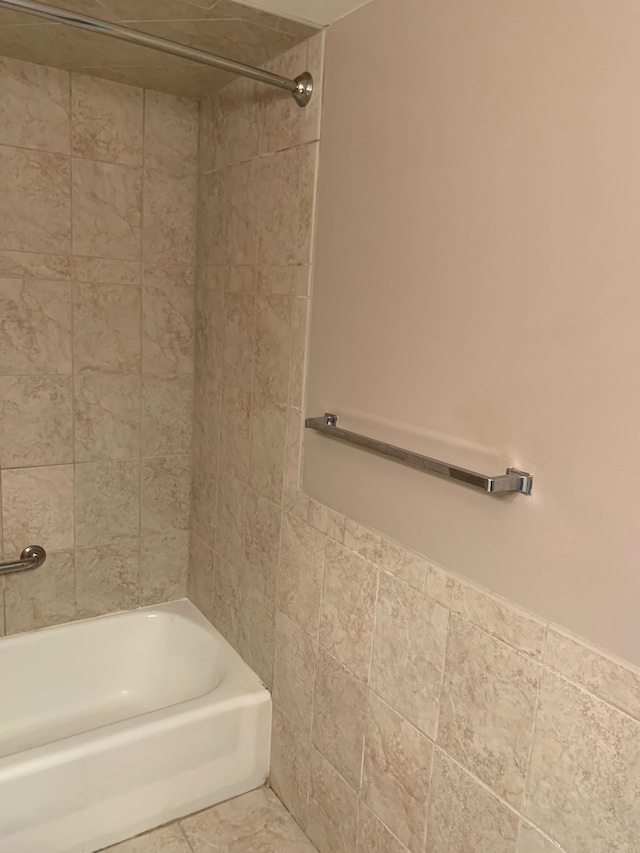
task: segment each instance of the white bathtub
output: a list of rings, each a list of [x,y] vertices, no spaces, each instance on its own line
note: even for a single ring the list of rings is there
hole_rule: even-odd
[[[0,853],[89,853],[171,820],[261,786],[268,774],[271,706],[270,694],[227,642],[187,600],[55,627],[0,640]]]

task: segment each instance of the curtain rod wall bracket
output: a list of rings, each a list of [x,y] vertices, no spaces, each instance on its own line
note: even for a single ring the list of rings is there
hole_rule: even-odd
[[[94,18],[32,0],[0,0],[0,7],[44,18],[59,24],[67,25],[114,38],[148,48],[156,50],[264,83],[290,92],[298,105],[303,108],[310,102],[313,92],[313,79],[310,73],[306,71],[293,80],[286,77],[251,66],[192,47],[114,23]]]

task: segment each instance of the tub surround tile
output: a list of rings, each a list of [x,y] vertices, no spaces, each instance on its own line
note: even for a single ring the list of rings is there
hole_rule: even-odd
[[[411,586],[422,591],[424,587],[428,564],[425,559],[406,550],[377,533],[348,518],[344,522],[344,544],[364,558],[404,581]]]
[[[48,552],[45,566],[41,569],[8,575],[5,579],[6,631],[7,635],[41,628],[70,621],[76,618],[76,602],[74,556],[72,551]]]
[[[514,853],[518,829],[518,816],[462,768],[439,750],[435,751],[427,827],[426,853],[508,853]]]
[[[0,464],[5,468],[64,464],[73,462],[72,400],[72,377],[46,376],[22,376],[18,377],[0,377]]]
[[[246,579],[271,601],[275,601],[278,582],[278,560],[279,554],[282,511],[278,505],[267,500],[247,489],[244,547],[244,562]]]
[[[142,319],[143,324],[142,339],[142,371],[147,374],[193,374],[194,360],[194,292],[192,288],[165,286],[145,287],[143,291]]]
[[[201,103],[200,130],[200,165],[203,172],[222,169],[235,164],[250,160],[258,155],[260,143],[260,128],[258,107],[261,88],[255,82],[244,78],[238,78]]]
[[[223,376],[224,326],[224,313],[223,309],[224,295],[221,290],[206,289],[198,287],[195,294],[195,337],[194,356],[197,372],[201,375],[220,382]]]
[[[345,517],[340,513],[318,502],[311,498],[309,498],[306,503],[304,515],[308,524],[332,539],[342,544],[344,539]]]
[[[40,544],[48,551],[61,551],[74,547],[74,520],[73,505],[74,483],[74,466],[69,465],[3,470],[1,476],[4,553],[7,559],[14,558],[29,544]]]
[[[142,380],[142,448],[143,456],[158,456],[179,455],[189,451],[191,446],[192,427],[193,380],[191,375],[181,375],[174,377],[154,377],[144,376]]]
[[[95,284],[108,284],[141,286],[142,266],[140,262],[106,258],[98,258],[75,256],[73,260],[73,278],[77,281]]]
[[[546,837],[535,828],[521,821],[519,829],[516,853],[564,853],[559,845]]]
[[[245,391],[250,392],[252,388],[252,374],[254,359],[254,346],[256,311],[256,300],[252,294],[226,292],[224,296],[224,354],[222,374],[224,384],[237,386]]]
[[[71,279],[72,265],[72,259],[67,255],[52,253],[42,253],[23,251],[4,251],[0,249],[0,277],[40,280],[67,281]]]
[[[151,459],[144,459],[142,463],[141,523],[141,535],[184,532],[189,530],[189,518],[191,490],[191,458],[186,456],[158,457]]]
[[[74,158],[72,172],[73,196],[73,249],[76,254],[120,259],[139,260],[141,251],[142,205],[142,180],[140,168]]]
[[[140,543],[140,607],[179,599],[187,596],[187,586],[189,555],[189,531],[174,531],[142,535]]]
[[[188,573],[187,593],[188,597],[209,620],[214,621],[213,604],[214,574],[214,553],[196,536],[191,534],[190,538],[189,575]]]
[[[242,265],[255,263],[257,246],[257,161],[249,161],[201,177],[201,199],[203,197],[201,230],[205,263],[217,265]]]
[[[378,576],[377,571],[371,564],[337,543],[328,542],[327,546],[319,625],[319,642],[361,680],[367,681],[369,676]]]
[[[108,545],[92,548],[77,548],[76,553],[76,586],[78,613],[80,618],[96,616],[115,611],[131,609],[139,605],[139,580],[140,546],[139,540],[129,540],[118,544]]]
[[[318,652],[314,692],[313,720],[311,743],[356,791],[360,789],[367,703],[367,687],[321,647]]]
[[[312,527],[289,513],[285,513],[283,517],[279,570],[278,595],[278,607],[309,634],[315,636],[318,630],[320,606],[325,557],[325,537]]]
[[[140,453],[140,438],[141,420],[140,403],[141,385],[139,375],[112,375],[87,374],[74,377],[74,414],[75,458],[78,462],[136,458]]]
[[[194,853],[314,853],[313,847],[293,819],[286,811],[273,792],[267,788],[261,788],[182,820],[181,826]]]
[[[141,347],[140,319],[141,315],[141,295],[138,289],[124,286],[86,283],[76,283],[73,287],[73,323],[74,373],[110,373],[131,374],[140,373]]]
[[[368,707],[362,790],[363,800],[409,850],[422,853],[432,755],[432,743],[419,731],[376,697],[370,693]]]
[[[253,395],[251,406],[251,433],[249,463],[249,482],[256,492],[268,499],[278,503],[282,502],[282,492],[287,419],[286,407],[265,398]]]
[[[217,476],[202,461],[207,458],[200,453],[196,441],[193,457],[191,490],[192,488],[190,526],[194,533],[211,548],[215,547],[218,482]]]
[[[251,583],[243,582],[240,587],[241,595],[241,606],[244,617],[238,646],[241,656],[256,673],[268,689],[272,688],[275,633],[275,605]]]
[[[196,284],[196,268],[194,264],[184,264],[164,263],[161,265],[155,265],[152,263],[148,263],[143,266],[143,286],[150,287],[175,288],[179,287],[190,288],[195,288]]]
[[[0,91],[0,144],[63,154],[69,154],[70,118],[69,87],[69,73],[61,70],[19,61],[3,56],[0,60],[0,77],[2,84]]]
[[[221,556],[232,564],[237,571],[244,570],[244,542],[247,506],[247,487],[242,483],[234,478],[221,475],[219,481],[217,508],[217,524],[216,549]]]
[[[41,253],[68,253],[71,246],[71,203],[69,158],[59,154],[0,146],[0,172],[3,176],[3,190],[0,196],[0,249]]]
[[[145,165],[155,170],[176,176],[195,177],[197,170],[198,142],[198,102],[192,99],[178,97],[161,92],[149,91],[145,94],[144,115],[145,151]]]
[[[196,240],[196,211],[197,181],[196,177],[176,176],[160,170],[145,167],[143,201],[144,205],[143,242],[143,259],[147,264],[160,265],[164,263],[190,265],[195,262]]]
[[[285,404],[288,402],[292,327],[292,316],[293,298],[286,296],[271,295],[264,297],[259,297],[256,301],[255,353],[253,377],[253,387],[256,393]]]
[[[441,700],[437,743],[514,807],[520,808],[523,802],[528,760],[539,684],[540,668],[535,662],[453,614],[450,619],[446,661]]]
[[[220,437],[219,456],[220,472],[233,476],[245,484],[248,480],[249,474],[249,463],[251,420],[251,399],[249,393],[238,388],[225,385],[222,390],[220,421]]]
[[[140,537],[140,463],[136,460],[116,460],[118,461],[77,463],[75,467],[75,498],[76,546],[103,545]]]
[[[306,342],[308,329],[310,300],[305,297],[295,297],[292,302],[290,364],[288,400],[290,406],[301,407],[303,403],[304,387],[306,364]]]
[[[75,156],[83,158],[130,166],[141,166],[143,158],[143,89],[75,73],[71,75],[72,120],[72,149]]]
[[[336,771],[317,751],[313,750],[311,758],[310,791],[308,822],[308,835],[320,853],[352,853],[356,846],[358,803],[357,794]]]
[[[570,853],[599,853],[606,850],[634,850],[640,835],[640,811],[637,793],[640,787],[640,724],[630,717],[550,672],[545,672],[542,680],[529,774],[525,816],[549,835]]]
[[[213,621],[217,628],[230,643],[238,650],[241,644],[243,615],[242,608],[242,582],[240,572],[226,560],[217,554],[213,579]]]
[[[295,727],[275,703],[273,708],[271,740],[270,784],[276,794],[301,827],[306,828],[309,796],[310,748],[308,738]]]
[[[70,375],[72,366],[71,349],[71,289],[69,285],[59,281],[26,281],[19,279],[0,279],[0,374],[4,375],[56,373]]]

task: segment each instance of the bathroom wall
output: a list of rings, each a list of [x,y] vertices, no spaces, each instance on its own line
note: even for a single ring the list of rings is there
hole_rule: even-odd
[[[327,70],[308,395],[309,413],[339,412],[345,427],[489,474],[503,473],[508,463],[535,473],[533,496],[489,499],[480,492],[313,435],[308,438],[305,456],[305,488],[315,497],[385,532],[483,585],[640,666],[640,622],[635,604],[640,596],[638,503],[640,403],[635,391],[640,342],[634,323],[640,309],[635,223],[640,219],[640,126],[632,109],[640,72],[640,5],[622,0],[519,0],[403,0],[375,0],[328,28]]]
[[[300,463],[313,186],[318,131],[317,98],[312,112],[301,112],[286,98],[238,81],[203,106],[201,129],[193,509],[189,595],[273,690],[274,707],[271,785],[322,853],[606,853],[636,850],[640,831],[640,673],[543,620],[479,588],[414,551],[309,497],[298,488]],[[275,65],[296,73],[308,62],[302,46]],[[309,42],[309,65],[319,75],[321,36]],[[313,279],[314,302],[323,282]],[[323,125],[323,132],[339,133],[339,127]]]
[[[193,368],[193,328],[198,102],[0,57],[0,474],[4,560],[16,558],[27,544],[42,544],[48,552],[47,563],[37,570],[5,577],[0,626],[7,634],[183,595],[186,589]]]

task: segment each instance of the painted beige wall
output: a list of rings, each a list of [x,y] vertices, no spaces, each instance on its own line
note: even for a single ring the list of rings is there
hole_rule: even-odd
[[[638,496],[640,413],[637,377],[640,360],[637,225],[640,219],[640,123],[635,105],[640,74],[640,6],[626,2],[467,0],[376,0],[328,29],[307,414],[338,411],[346,426],[457,462],[499,474],[507,461],[535,472],[534,496],[496,499],[313,435],[306,436],[304,485],[310,495],[393,536],[435,560],[632,661],[640,661]]]

